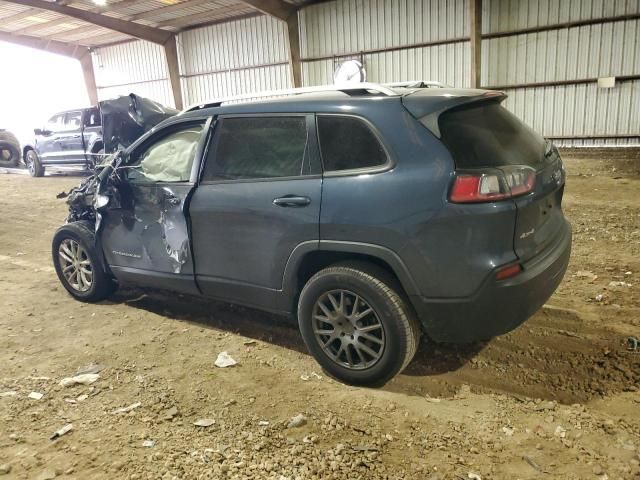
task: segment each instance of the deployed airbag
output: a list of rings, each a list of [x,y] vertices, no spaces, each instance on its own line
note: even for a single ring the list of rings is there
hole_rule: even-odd
[[[163,182],[189,181],[191,168],[195,156],[199,138],[202,130],[202,126],[195,126],[187,130],[176,132],[157,142],[142,155],[140,162],[140,171],[148,181]]]

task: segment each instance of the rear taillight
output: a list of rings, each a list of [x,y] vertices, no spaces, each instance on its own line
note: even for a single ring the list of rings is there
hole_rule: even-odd
[[[456,203],[473,203],[498,201],[526,194],[534,190],[536,178],[536,173],[533,168],[525,166],[511,166],[507,167],[482,169],[470,171],[456,172],[455,178],[449,194],[449,201]]]
[[[513,264],[501,268],[497,270],[495,276],[496,280],[504,280],[515,276],[522,272],[522,266],[519,264]]]

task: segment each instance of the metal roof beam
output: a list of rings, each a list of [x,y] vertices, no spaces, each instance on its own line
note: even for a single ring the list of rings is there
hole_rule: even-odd
[[[301,58],[298,15],[296,14],[292,15],[286,20],[288,37],[289,55],[289,64],[291,72],[291,76],[294,87],[302,87]]]
[[[0,41],[3,41],[56,54],[74,58],[79,58],[89,51],[87,48],[80,45],[51,40],[44,39],[23,35],[19,35],[0,31]]]
[[[292,79],[294,87],[302,87],[301,68],[301,59],[298,15],[298,8],[294,5],[282,0],[240,0],[244,3],[266,14],[285,22],[287,26],[289,53],[289,61]]]
[[[212,0],[188,0],[184,2],[129,16],[122,17],[121,20],[130,21],[141,20],[145,20],[147,16],[151,16],[159,14],[174,12],[186,7],[206,4]],[[66,16],[50,21],[29,26],[13,32],[13,33],[26,34],[53,27],[69,21],[68,16]],[[122,0],[108,5],[108,12],[117,12],[128,7],[132,4],[133,0]],[[107,8],[98,6],[88,10],[99,13]],[[55,33],[64,35],[68,32],[76,32],[76,29]],[[57,4],[70,4],[70,1],[60,0]],[[50,39],[54,35],[44,35]],[[38,12],[38,9],[31,9],[32,12]]]
[[[482,0],[469,0],[470,37],[470,88],[480,88],[481,82],[481,51],[482,39],[481,35],[482,27]]]
[[[51,11],[84,21],[137,38],[154,43],[163,45],[169,41],[173,35],[171,32],[127,21],[93,12],[43,0],[3,0],[8,2],[45,10]]]
[[[176,39],[175,36],[164,45],[164,49],[167,65],[168,75],[174,101],[175,108],[181,111],[183,107],[181,83],[179,72],[179,63]]]
[[[0,41],[3,41],[60,55],[77,59],[80,62],[88,95],[92,105],[97,105],[98,100],[96,82],[92,62],[91,53],[89,49],[79,45],[27,36],[3,32],[0,32]]]
[[[211,0],[188,0],[188,1],[127,17],[121,18],[128,21],[141,20],[151,22],[157,27],[180,28],[193,22],[198,20],[205,21],[211,17],[231,12],[237,10],[237,6],[230,6],[222,7],[200,13],[179,17],[169,20],[158,22],[148,19],[148,17],[161,13],[167,13],[167,9],[171,8],[168,12],[178,11],[174,7],[183,7],[199,5],[208,3]],[[62,38],[92,31],[85,26],[52,34],[44,35],[48,38]],[[92,40],[99,39],[105,35],[100,35],[96,37],[91,36],[81,37],[81,40]],[[124,0],[112,5],[116,5],[129,1]]]
[[[85,54],[78,58],[80,62],[87,91],[91,105],[98,105],[98,97],[97,88],[91,53],[88,50]]]
[[[282,0],[241,0],[241,1],[266,14],[277,18],[281,20],[285,21],[290,17],[297,13],[297,8],[293,5]]]

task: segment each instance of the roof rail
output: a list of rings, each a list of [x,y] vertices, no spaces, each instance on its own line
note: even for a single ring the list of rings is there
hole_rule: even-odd
[[[387,83],[381,85],[392,88],[396,87],[407,88],[445,88],[448,86],[438,81],[412,80],[406,81]]]
[[[399,96],[399,93],[391,89],[389,85],[384,85],[364,82],[351,84],[319,86],[266,91],[244,94],[216,99],[208,100],[191,105],[180,113],[184,113],[200,109],[220,106],[224,103],[263,98],[303,94],[321,92],[337,91],[347,93],[351,92],[355,93],[360,92],[373,92],[385,96]]]

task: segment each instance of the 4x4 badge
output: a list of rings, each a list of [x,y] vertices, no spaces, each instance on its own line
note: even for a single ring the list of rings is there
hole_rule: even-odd
[[[532,228],[530,231],[522,233],[519,238],[522,239],[526,238],[531,235],[535,232],[535,228]]]

